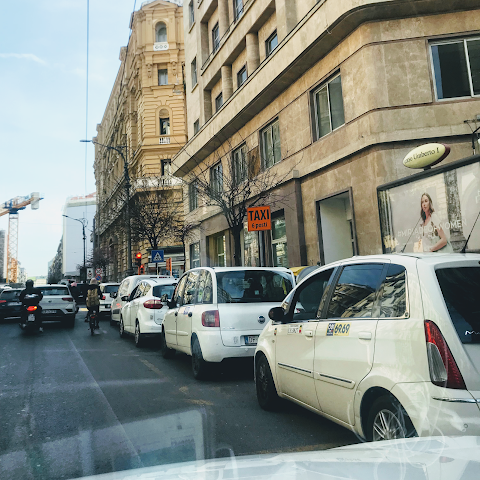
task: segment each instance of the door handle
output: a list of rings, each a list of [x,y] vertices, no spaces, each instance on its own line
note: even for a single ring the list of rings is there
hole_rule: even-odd
[[[188,317],[192,317],[192,312],[189,312],[188,315]]]
[[[178,311],[176,311],[175,314],[176,318],[178,315]]]
[[[305,336],[309,337],[313,337],[313,331],[305,331]]]
[[[360,339],[367,340],[371,340],[372,338],[372,333],[370,332],[359,332],[359,334],[358,338]]]

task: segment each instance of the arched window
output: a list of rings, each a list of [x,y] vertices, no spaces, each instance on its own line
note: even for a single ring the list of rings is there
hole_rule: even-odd
[[[165,24],[166,23],[161,22],[156,25],[156,42],[158,43],[163,42],[167,42],[167,28]]]

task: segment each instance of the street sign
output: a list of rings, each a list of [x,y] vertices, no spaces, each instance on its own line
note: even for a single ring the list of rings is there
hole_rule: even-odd
[[[430,143],[418,147],[409,152],[402,162],[408,168],[416,169],[429,168],[439,163],[449,155],[450,151],[450,146],[437,143]]]
[[[257,207],[252,207],[247,209],[248,231],[262,231],[271,230],[271,211],[270,206],[261,206]]]
[[[101,268],[96,268],[95,273],[98,277],[98,275],[102,276],[103,274],[103,269]]]
[[[171,258],[167,258],[166,261],[166,270],[170,271],[171,273],[172,271],[172,260]]]
[[[91,267],[87,267],[87,279],[90,280],[94,277],[94,269]]]
[[[157,263],[164,262],[164,250],[153,250],[152,249],[151,254],[152,263]]]
[[[99,275],[98,275],[95,277],[97,281],[101,281],[102,277]]]

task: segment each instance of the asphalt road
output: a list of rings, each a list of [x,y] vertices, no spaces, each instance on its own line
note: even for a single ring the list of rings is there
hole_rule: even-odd
[[[200,382],[193,380],[189,356],[179,354],[172,360],[164,360],[154,343],[138,350],[131,339],[120,339],[117,328],[110,326],[108,320],[102,320],[99,333],[92,337],[84,320],[85,312],[79,311],[74,329],[67,329],[57,324],[46,324],[44,334],[26,335],[19,329],[17,322],[7,320],[0,324],[0,479],[65,479],[154,465],[233,455],[314,450],[350,444],[359,441],[352,433],[292,403],[285,402],[277,413],[262,411],[257,403],[253,381],[253,363],[243,361],[226,364],[210,381]]]

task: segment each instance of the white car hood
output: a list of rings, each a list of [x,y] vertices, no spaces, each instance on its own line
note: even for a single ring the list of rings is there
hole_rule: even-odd
[[[360,444],[321,451],[262,455],[216,459],[117,472],[84,478],[99,480],[189,480],[250,479],[341,480],[349,479],[362,480],[433,480],[444,478],[450,480],[478,480],[480,473],[480,437],[428,437]]]

